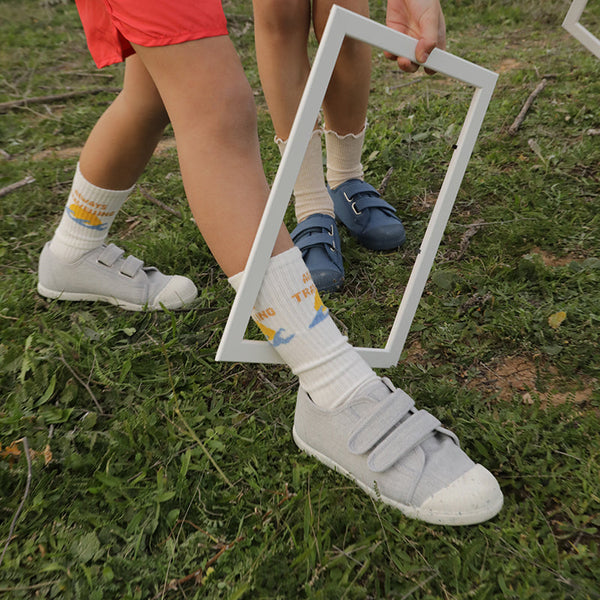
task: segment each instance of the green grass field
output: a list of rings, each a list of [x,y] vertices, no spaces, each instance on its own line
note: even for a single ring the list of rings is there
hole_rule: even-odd
[[[126,313],[104,305],[49,302],[35,293],[38,255],[61,217],[80,147],[121,84],[122,68],[94,69],[73,3],[60,1],[0,0],[0,188],[35,179],[0,198],[0,550],[0,599],[335,599],[592,599],[600,597],[600,371],[599,367],[600,279],[600,61],[560,28],[569,0],[453,0],[445,3],[450,52],[500,73],[498,84],[399,365],[383,372],[456,432],[470,456],[496,474],[506,497],[501,515],[478,527],[452,528],[418,523],[367,497],[355,485],[299,452],[291,437],[296,381],[286,368],[214,362],[214,355],[234,296],[194,225],[184,195],[171,130],[112,229],[111,240],[165,271],[191,276],[201,291],[197,307],[183,314]],[[397,207],[409,236],[399,253],[367,253],[342,232],[348,282],[342,294],[324,299],[354,344],[384,345],[473,91],[447,77],[402,74],[376,51],[364,162],[368,180],[377,187],[392,168],[385,197]],[[225,2],[231,32],[255,92],[265,170],[272,179],[279,160],[255,65],[250,0]],[[548,80],[514,136],[507,132],[531,92],[544,79]],[[600,36],[600,3],[592,0],[581,22]],[[384,20],[383,2],[372,2],[374,19]],[[178,216],[147,200],[148,194],[173,208]]]

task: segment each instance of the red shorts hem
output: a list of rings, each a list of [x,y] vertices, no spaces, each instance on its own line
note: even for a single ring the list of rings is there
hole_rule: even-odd
[[[89,49],[96,64],[99,68],[120,62],[135,52],[131,44],[147,47],[157,47],[177,44],[205,38],[227,35],[227,24],[220,0],[144,0],[142,9],[139,0],[75,0],[84,29]]]
[[[92,57],[97,67],[101,68],[122,62],[129,56],[135,54],[135,50],[131,45],[131,43],[144,47],[158,47],[174,45],[205,38],[217,37],[229,34],[227,32],[223,33],[221,29],[200,33],[192,32],[179,36],[173,37],[145,39],[143,43],[133,40],[129,40],[132,42],[121,46],[112,53],[101,53],[96,52],[97,57],[92,52]]]

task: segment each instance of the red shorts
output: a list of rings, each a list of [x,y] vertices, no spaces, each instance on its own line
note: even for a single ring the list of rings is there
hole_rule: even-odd
[[[227,24],[220,0],[76,0],[77,6],[92,57],[99,68],[122,61],[135,52],[131,43],[147,47],[166,46],[203,38],[227,35]]]

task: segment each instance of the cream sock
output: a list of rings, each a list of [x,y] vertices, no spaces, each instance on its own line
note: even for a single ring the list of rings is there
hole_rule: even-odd
[[[333,189],[350,179],[363,179],[364,174],[361,160],[366,128],[366,124],[361,132],[357,134],[350,133],[346,135],[342,136],[331,130],[325,130],[325,138],[327,158],[327,179],[329,186]]]
[[[299,223],[312,214],[326,214],[335,218],[333,203],[327,191],[323,171],[322,145],[321,138],[322,133],[320,129],[313,131],[294,189],[296,218]],[[283,154],[287,141],[277,137],[275,139],[281,154]]]
[[[121,190],[108,190],[98,187],[87,181],[81,172],[78,164],[72,187],[62,218],[51,242],[50,248],[52,252],[68,262],[74,262],[89,251],[102,245],[107,237],[108,231],[117,213],[133,189]]]
[[[272,258],[254,307],[253,319],[282,358],[299,378],[300,385],[321,408],[332,409],[344,403],[358,388],[379,381],[378,377],[339,331],[321,300],[299,250],[295,247]],[[234,289],[239,287],[243,273],[239,273],[228,279]]]

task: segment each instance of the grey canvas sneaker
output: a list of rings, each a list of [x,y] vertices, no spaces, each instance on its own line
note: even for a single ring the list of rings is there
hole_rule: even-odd
[[[143,261],[132,256],[124,257],[124,251],[113,244],[102,246],[89,252],[73,263],[69,263],[52,253],[49,241],[41,253],[38,270],[38,293],[48,298],[64,300],[104,301],[132,311],[169,309],[174,310],[186,307],[197,297],[197,288],[191,280],[182,276],[166,276],[154,267],[145,267]]]
[[[425,410],[416,410],[412,399],[400,389],[395,389],[389,380],[383,379],[332,411],[323,410],[314,404],[306,392],[300,388],[298,394],[293,432],[294,440],[300,448],[328,466],[354,480],[364,491],[399,510],[407,516],[435,524],[464,525],[479,523],[491,518],[499,512],[503,503],[503,495],[493,475],[482,466],[473,462],[460,448],[458,440],[453,433],[441,427],[439,421]]]

